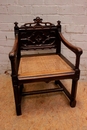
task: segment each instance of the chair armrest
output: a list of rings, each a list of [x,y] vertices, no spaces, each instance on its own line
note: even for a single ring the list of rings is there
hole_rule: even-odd
[[[77,55],[81,55],[83,53],[82,49],[73,45],[65,39],[63,35],[61,34],[63,33],[59,33],[61,41],[62,41],[64,45],[72,51]]]
[[[73,52],[76,54],[76,60],[75,65],[75,69],[79,70],[80,58],[80,57],[83,52],[84,51],[80,48],[73,45],[65,39],[63,35],[61,34],[63,33],[59,33],[60,39],[64,45],[68,48]]]
[[[11,58],[16,56],[18,49],[18,35],[16,35],[13,47],[10,53],[9,52],[9,57],[11,60]]]
[[[10,53],[9,54],[9,58],[11,62],[11,63],[12,77],[13,75],[17,75],[18,71],[18,69],[20,58],[18,57],[20,57],[19,52],[18,48],[19,50],[18,39],[18,35],[16,35],[14,44],[12,49]]]

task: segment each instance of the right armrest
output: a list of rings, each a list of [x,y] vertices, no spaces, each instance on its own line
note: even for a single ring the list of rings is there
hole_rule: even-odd
[[[81,55],[83,53],[82,49],[73,45],[65,39],[63,35],[61,34],[63,33],[59,33],[61,40],[65,46],[77,55]]]
[[[16,35],[14,44],[12,49],[10,53],[9,52],[9,57],[11,60],[11,58],[16,56],[18,49],[18,35]]]
[[[79,69],[80,57],[83,52],[82,49],[73,45],[69,42],[63,37],[62,33],[59,33],[60,37],[61,40],[64,45],[69,49],[76,54],[76,58],[75,67],[77,69]]]

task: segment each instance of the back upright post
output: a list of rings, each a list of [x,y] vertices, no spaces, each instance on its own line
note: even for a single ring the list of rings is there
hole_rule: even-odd
[[[15,24],[14,29],[14,33],[16,37],[16,34],[18,34],[19,27],[18,26],[18,22],[13,23]]]
[[[58,40],[56,52],[58,54],[62,53],[61,52],[61,40],[59,34],[60,31],[61,33],[61,21],[57,21],[57,42]]]

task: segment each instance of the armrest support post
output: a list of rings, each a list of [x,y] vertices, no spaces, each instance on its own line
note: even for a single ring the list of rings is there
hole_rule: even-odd
[[[80,55],[76,55],[76,60],[75,65],[75,69],[79,69],[80,59]]]
[[[14,57],[10,57],[11,65],[12,75],[17,75],[17,61],[16,63],[17,59],[16,56]]]
[[[9,58],[11,62],[12,74],[13,75],[17,75],[18,70],[19,58],[20,60],[19,56],[20,57],[19,53],[18,40],[18,35],[16,35],[14,45],[10,53],[9,54]]]

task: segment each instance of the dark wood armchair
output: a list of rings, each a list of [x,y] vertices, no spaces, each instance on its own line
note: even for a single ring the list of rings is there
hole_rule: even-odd
[[[12,50],[9,54],[9,56],[11,63],[12,74],[11,74],[13,86],[14,96],[15,100],[16,110],[17,115],[21,115],[21,97],[24,96],[28,95],[44,93],[53,92],[63,91],[69,99],[70,101],[70,105],[71,107],[75,107],[76,103],[76,97],[77,85],[80,75],[79,62],[80,64],[80,57],[82,53],[82,49],[77,47],[76,47],[67,41],[63,36],[61,32],[61,26],[60,21],[58,21],[56,26],[53,24],[49,22],[42,22],[42,19],[38,17],[35,18],[33,23],[27,23],[19,27],[17,22],[13,23],[15,24],[14,30],[15,34],[15,40],[14,45]],[[36,82],[40,82],[42,81],[47,82],[51,81],[55,81],[55,84],[57,84],[61,87],[59,88],[49,89],[43,90],[31,91],[27,92],[23,92],[23,85],[26,83]],[[76,57],[75,61],[75,65],[71,63],[68,59],[61,54],[61,44],[63,44],[69,49],[73,52],[75,53]],[[45,49],[51,49],[51,51],[53,47],[55,49],[55,53],[49,53],[34,55],[24,55],[21,53],[23,50],[27,51],[40,49],[45,51]],[[62,79],[72,79],[71,93],[69,92],[60,80]]]

